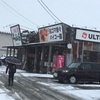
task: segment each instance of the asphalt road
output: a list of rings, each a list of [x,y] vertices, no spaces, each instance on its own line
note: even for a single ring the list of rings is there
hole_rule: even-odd
[[[7,92],[7,94],[11,96],[16,100],[76,100],[76,99],[68,95],[65,95],[61,93],[56,91],[57,90],[52,90],[52,89],[46,86],[42,85],[37,82],[42,81],[52,81],[52,79],[46,79],[34,78],[36,77],[28,78],[27,76],[27,78],[20,75],[19,76],[15,76],[14,85],[12,86],[8,86],[7,83],[7,75],[3,73],[0,73],[0,81],[5,84],[0,84],[0,88],[1,88],[6,92]],[[7,91],[8,89],[9,91],[8,93]]]

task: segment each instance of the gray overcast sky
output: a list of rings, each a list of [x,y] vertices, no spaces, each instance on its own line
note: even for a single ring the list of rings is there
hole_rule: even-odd
[[[55,21],[43,8],[39,3],[38,0],[4,0],[0,0],[0,31],[9,32],[10,30],[10,25],[20,24],[21,26],[21,28],[28,29],[24,27],[27,27],[37,31],[38,29],[37,27],[47,26],[47,25],[51,24],[51,25],[55,23]],[[85,26],[90,29],[98,28],[96,29],[99,30],[100,30],[100,11],[99,13],[100,7],[100,0],[42,0],[48,7],[61,21],[69,25],[72,25],[84,28]],[[40,2],[41,0],[39,0]],[[16,12],[17,10],[17,14]],[[9,6],[11,7],[8,7]]]

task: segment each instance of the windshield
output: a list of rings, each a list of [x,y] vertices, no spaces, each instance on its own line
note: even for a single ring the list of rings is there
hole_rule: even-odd
[[[82,63],[73,63],[69,65],[68,68],[70,69],[74,69],[78,68],[78,66]]]

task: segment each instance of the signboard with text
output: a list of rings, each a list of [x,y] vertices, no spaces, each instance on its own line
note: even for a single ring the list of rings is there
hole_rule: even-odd
[[[44,28],[40,28],[39,30],[39,34],[40,42],[50,42],[59,41],[63,41],[63,36],[62,25],[60,24],[56,25],[50,26]]]
[[[12,35],[13,46],[18,46],[22,45],[21,37],[20,26],[18,25],[17,25],[10,27],[10,28]]]
[[[76,29],[76,35],[75,39],[80,40],[88,41],[95,42],[99,42],[100,44],[100,32],[95,31],[91,31],[87,30]]]

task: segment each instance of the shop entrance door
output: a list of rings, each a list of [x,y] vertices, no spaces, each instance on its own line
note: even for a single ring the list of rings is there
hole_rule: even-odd
[[[97,52],[95,52],[91,51],[90,54],[90,62],[97,62]]]
[[[86,51],[85,49],[84,54],[83,61],[86,62],[97,62],[97,54],[99,54],[95,51]]]

